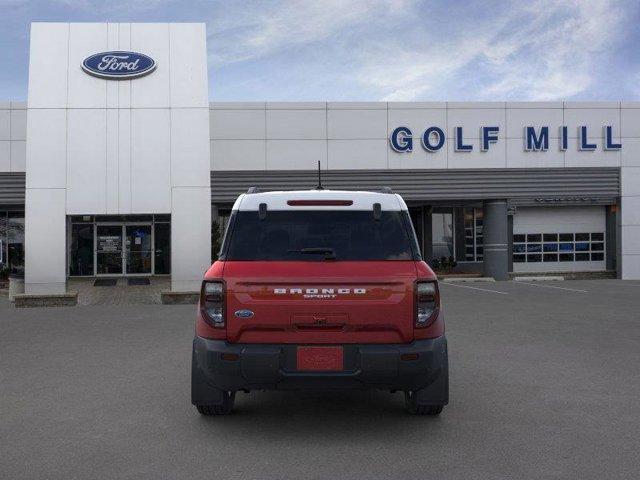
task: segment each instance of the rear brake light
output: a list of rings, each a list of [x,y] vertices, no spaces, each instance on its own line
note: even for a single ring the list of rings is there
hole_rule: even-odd
[[[420,281],[415,284],[415,298],[416,305],[415,326],[418,328],[424,328],[429,326],[437,318],[440,305],[439,292],[437,282],[433,281]]]
[[[209,281],[205,280],[202,285],[200,299],[200,307],[203,318],[205,322],[214,327],[221,328],[225,326],[225,310],[224,306],[225,288],[224,282],[220,281]]]
[[[328,199],[330,200],[288,200],[287,203],[290,206],[349,206],[353,205],[353,200],[334,200]]]

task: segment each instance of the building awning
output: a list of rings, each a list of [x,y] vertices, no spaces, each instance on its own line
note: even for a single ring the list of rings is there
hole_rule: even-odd
[[[594,168],[463,169],[431,170],[330,170],[322,172],[322,184],[327,188],[351,190],[368,190],[386,186],[403,196],[406,201],[479,201],[487,199],[507,199],[514,205],[585,204],[614,204],[620,193],[620,171],[618,167]],[[314,188],[317,183],[317,171],[215,171],[211,172],[212,204],[229,204],[252,185],[265,190],[290,190]]]

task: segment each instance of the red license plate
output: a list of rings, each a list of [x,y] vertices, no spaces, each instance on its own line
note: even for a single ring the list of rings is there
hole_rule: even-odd
[[[343,371],[343,347],[323,347],[325,346],[311,347],[306,346],[304,347],[297,347],[297,370],[302,371]]]

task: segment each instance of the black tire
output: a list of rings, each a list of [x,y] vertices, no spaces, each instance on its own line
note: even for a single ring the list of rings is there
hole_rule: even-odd
[[[201,415],[208,416],[228,415],[232,413],[233,408],[235,400],[235,392],[228,392],[224,391],[226,392],[222,392],[223,402],[219,405],[196,405],[196,409]]]
[[[407,391],[409,392],[405,392],[405,407],[408,413],[415,415],[438,416],[442,411],[445,405],[425,405],[417,403],[417,397],[416,392]]]

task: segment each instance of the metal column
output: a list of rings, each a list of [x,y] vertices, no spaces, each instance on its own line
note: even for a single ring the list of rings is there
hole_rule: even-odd
[[[484,247],[484,275],[488,277],[492,277],[496,280],[506,280],[509,278],[508,273],[509,260],[508,249],[508,227],[507,204],[507,200],[490,200],[483,203],[484,211],[484,229],[483,233]]]

